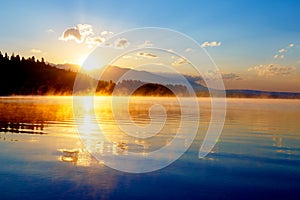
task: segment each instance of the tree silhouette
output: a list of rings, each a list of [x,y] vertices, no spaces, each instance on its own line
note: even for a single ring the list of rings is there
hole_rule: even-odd
[[[147,83],[137,80],[125,80],[117,84],[112,81],[97,80],[85,74],[78,74],[74,71],[57,68],[45,62],[44,58],[41,58],[41,61],[37,60],[34,56],[27,58],[21,57],[12,53],[10,59],[6,52],[4,56],[0,50],[0,95],[45,95],[49,94],[53,95],[72,94],[73,90],[73,87],[76,76],[78,76],[82,83],[80,86],[80,90],[85,91],[91,91],[93,85],[97,85],[96,94],[103,95],[111,95],[116,87],[124,95],[128,95],[132,88],[138,88],[134,95],[157,96],[173,96],[173,91],[177,92],[175,93],[185,95],[187,92],[187,87],[180,85],[169,85],[165,86],[151,83]]]

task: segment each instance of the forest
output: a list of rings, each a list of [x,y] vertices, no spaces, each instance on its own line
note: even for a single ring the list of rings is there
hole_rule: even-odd
[[[81,86],[81,90],[90,90],[92,85],[97,84],[96,94],[101,95],[111,95],[116,87],[118,91],[113,94],[118,95],[128,95],[131,88],[135,87],[136,89],[133,95],[148,96],[174,96],[173,91],[174,91],[178,94],[186,95],[187,91],[186,87],[181,85],[170,85],[164,86],[159,84],[149,83],[145,83],[141,81],[133,80],[127,80],[120,82],[117,84],[111,81],[96,80],[86,74],[79,74],[75,71],[58,68],[53,65],[46,62],[42,57],[40,61],[33,56],[28,58],[21,57],[13,53],[10,57],[6,52],[4,56],[0,50],[0,96],[21,95],[72,95],[74,82],[77,75],[80,76]]]
[[[14,55],[14,53],[9,57],[7,53],[3,55],[0,51],[0,95],[4,96],[9,95],[30,95],[63,94],[71,94],[73,89],[73,84],[76,76],[76,72],[68,71],[54,67],[49,64],[45,62],[43,57],[40,61],[33,56],[26,59],[23,56],[22,58],[18,55]]]

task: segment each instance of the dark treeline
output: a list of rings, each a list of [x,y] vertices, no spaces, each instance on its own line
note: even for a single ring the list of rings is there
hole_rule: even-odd
[[[0,96],[13,95],[71,95],[73,91],[73,87],[74,83],[77,73],[71,70],[67,70],[58,68],[45,62],[43,57],[40,61],[33,56],[28,58],[21,57],[13,54],[10,56],[6,53],[3,55],[0,51]],[[111,94],[116,83],[105,81],[99,81],[96,91],[101,94]],[[81,86],[82,90],[88,90],[92,85],[97,84],[97,80],[94,79],[87,75],[83,74],[78,74],[80,75],[80,79],[83,84]]]
[[[18,55],[14,55],[14,53],[10,56],[6,53],[3,55],[0,51],[0,96],[15,95],[71,95],[73,91],[74,82],[77,75],[77,72],[70,70],[61,69],[47,63],[44,59],[38,60],[34,56],[27,58],[21,57]],[[140,81],[135,81],[129,80],[121,82],[116,85],[114,82],[110,81],[96,80],[85,74],[78,74],[81,83],[80,88],[83,91],[89,91],[93,88],[92,86],[97,84],[96,93],[100,95],[111,95],[117,85],[118,93],[115,95],[129,95],[129,92],[132,87],[136,87],[137,91],[134,93],[135,95],[156,96],[173,96],[172,90],[184,95],[187,93],[186,87],[179,85],[171,85],[163,86],[159,84],[146,84]]]
[[[116,85],[114,93],[116,95],[131,95],[131,93],[135,96],[188,96],[189,93],[187,88],[183,85],[175,84],[177,85],[168,84],[164,85],[156,83],[146,83],[139,80],[123,80]]]
[[[68,71],[61,69],[56,68],[46,63],[42,57],[41,61],[37,60],[34,56],[26,59],[17,55],[12,54],[10,57],[5,52],[4,56],[0,51],[0,95],[34,95],[57,94],[70,94],[73,89],[73,84],[76,76],[75,72]]]

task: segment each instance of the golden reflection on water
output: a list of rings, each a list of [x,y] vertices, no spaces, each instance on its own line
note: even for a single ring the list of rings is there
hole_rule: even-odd
[[[146,157],[148,153],[169,143],[178,129],[181,112],[177,101],[173,98],[160,98],[156,99],[137,97],[130,100],[129,110],[131,119],[125,119],[121,122],[128,125],[130,121],[140,126],[147,126],[150,122],[149,109],[156,101],[165,107],[167,115],[167,120],[160,133],[153,137],[146,139],[131,137],[122,132],[115,121],[111,106],[111,97],[82,97],[82,108],[78,114],[79,122],[76,126],[73,114],[72,97],[20,97],[0,98],[0,142],[18,142],[18,148],[25,150],[20,155],[29,160],[47,160],[67,162],[79,166],[89,166],[101,163],[93,158],[85,148],[80,140],[87,138],[92,138],[89,145],[101,155],[127,155],[128,151],[137,152]],[[220,148],[219,144],[228,142],[233,145],[239,143],[241,147],[246,144],[254,144],[273,147],[275,152],[283,154],[292,154],[297,143],[290,142],[300,140],[300,126],[298,122],[300,118],[300,100],[228,99],[228,108],[224,130],[218,143],[213,150],[212,154],[222,151],[237,153],[244,153],[242,149],[226,148]],[[199,98],[200,110],[200,128],[196,140],[199,147],[206,132],[210,117],[210,101],[206,98]],[[98,137],[100,129],[109,142],[106,142],[99,137]],[[124,110],[121,105],[117,110],[121,115]],[[25,153],[29,148],[38,153]],[[84,133],[81,138],[77,135],[79,130]],[[154,117],[161,117],[160,113],[154,113]],[[211,156],[209,160],[215,160]]]

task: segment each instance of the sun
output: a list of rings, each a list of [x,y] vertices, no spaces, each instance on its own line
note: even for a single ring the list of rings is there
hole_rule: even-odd
[[[78,65],[82,66],[84,63],[87,57],[87,55],[85,55],[81,56],[78,60]]]
[[[92,58],[93,57],[88,57],[88,55],[84,56],[82,56],[79,60],[79,62],[78,62],[81,67],[84,71],[93,71],[99,68],[99,61]]]

